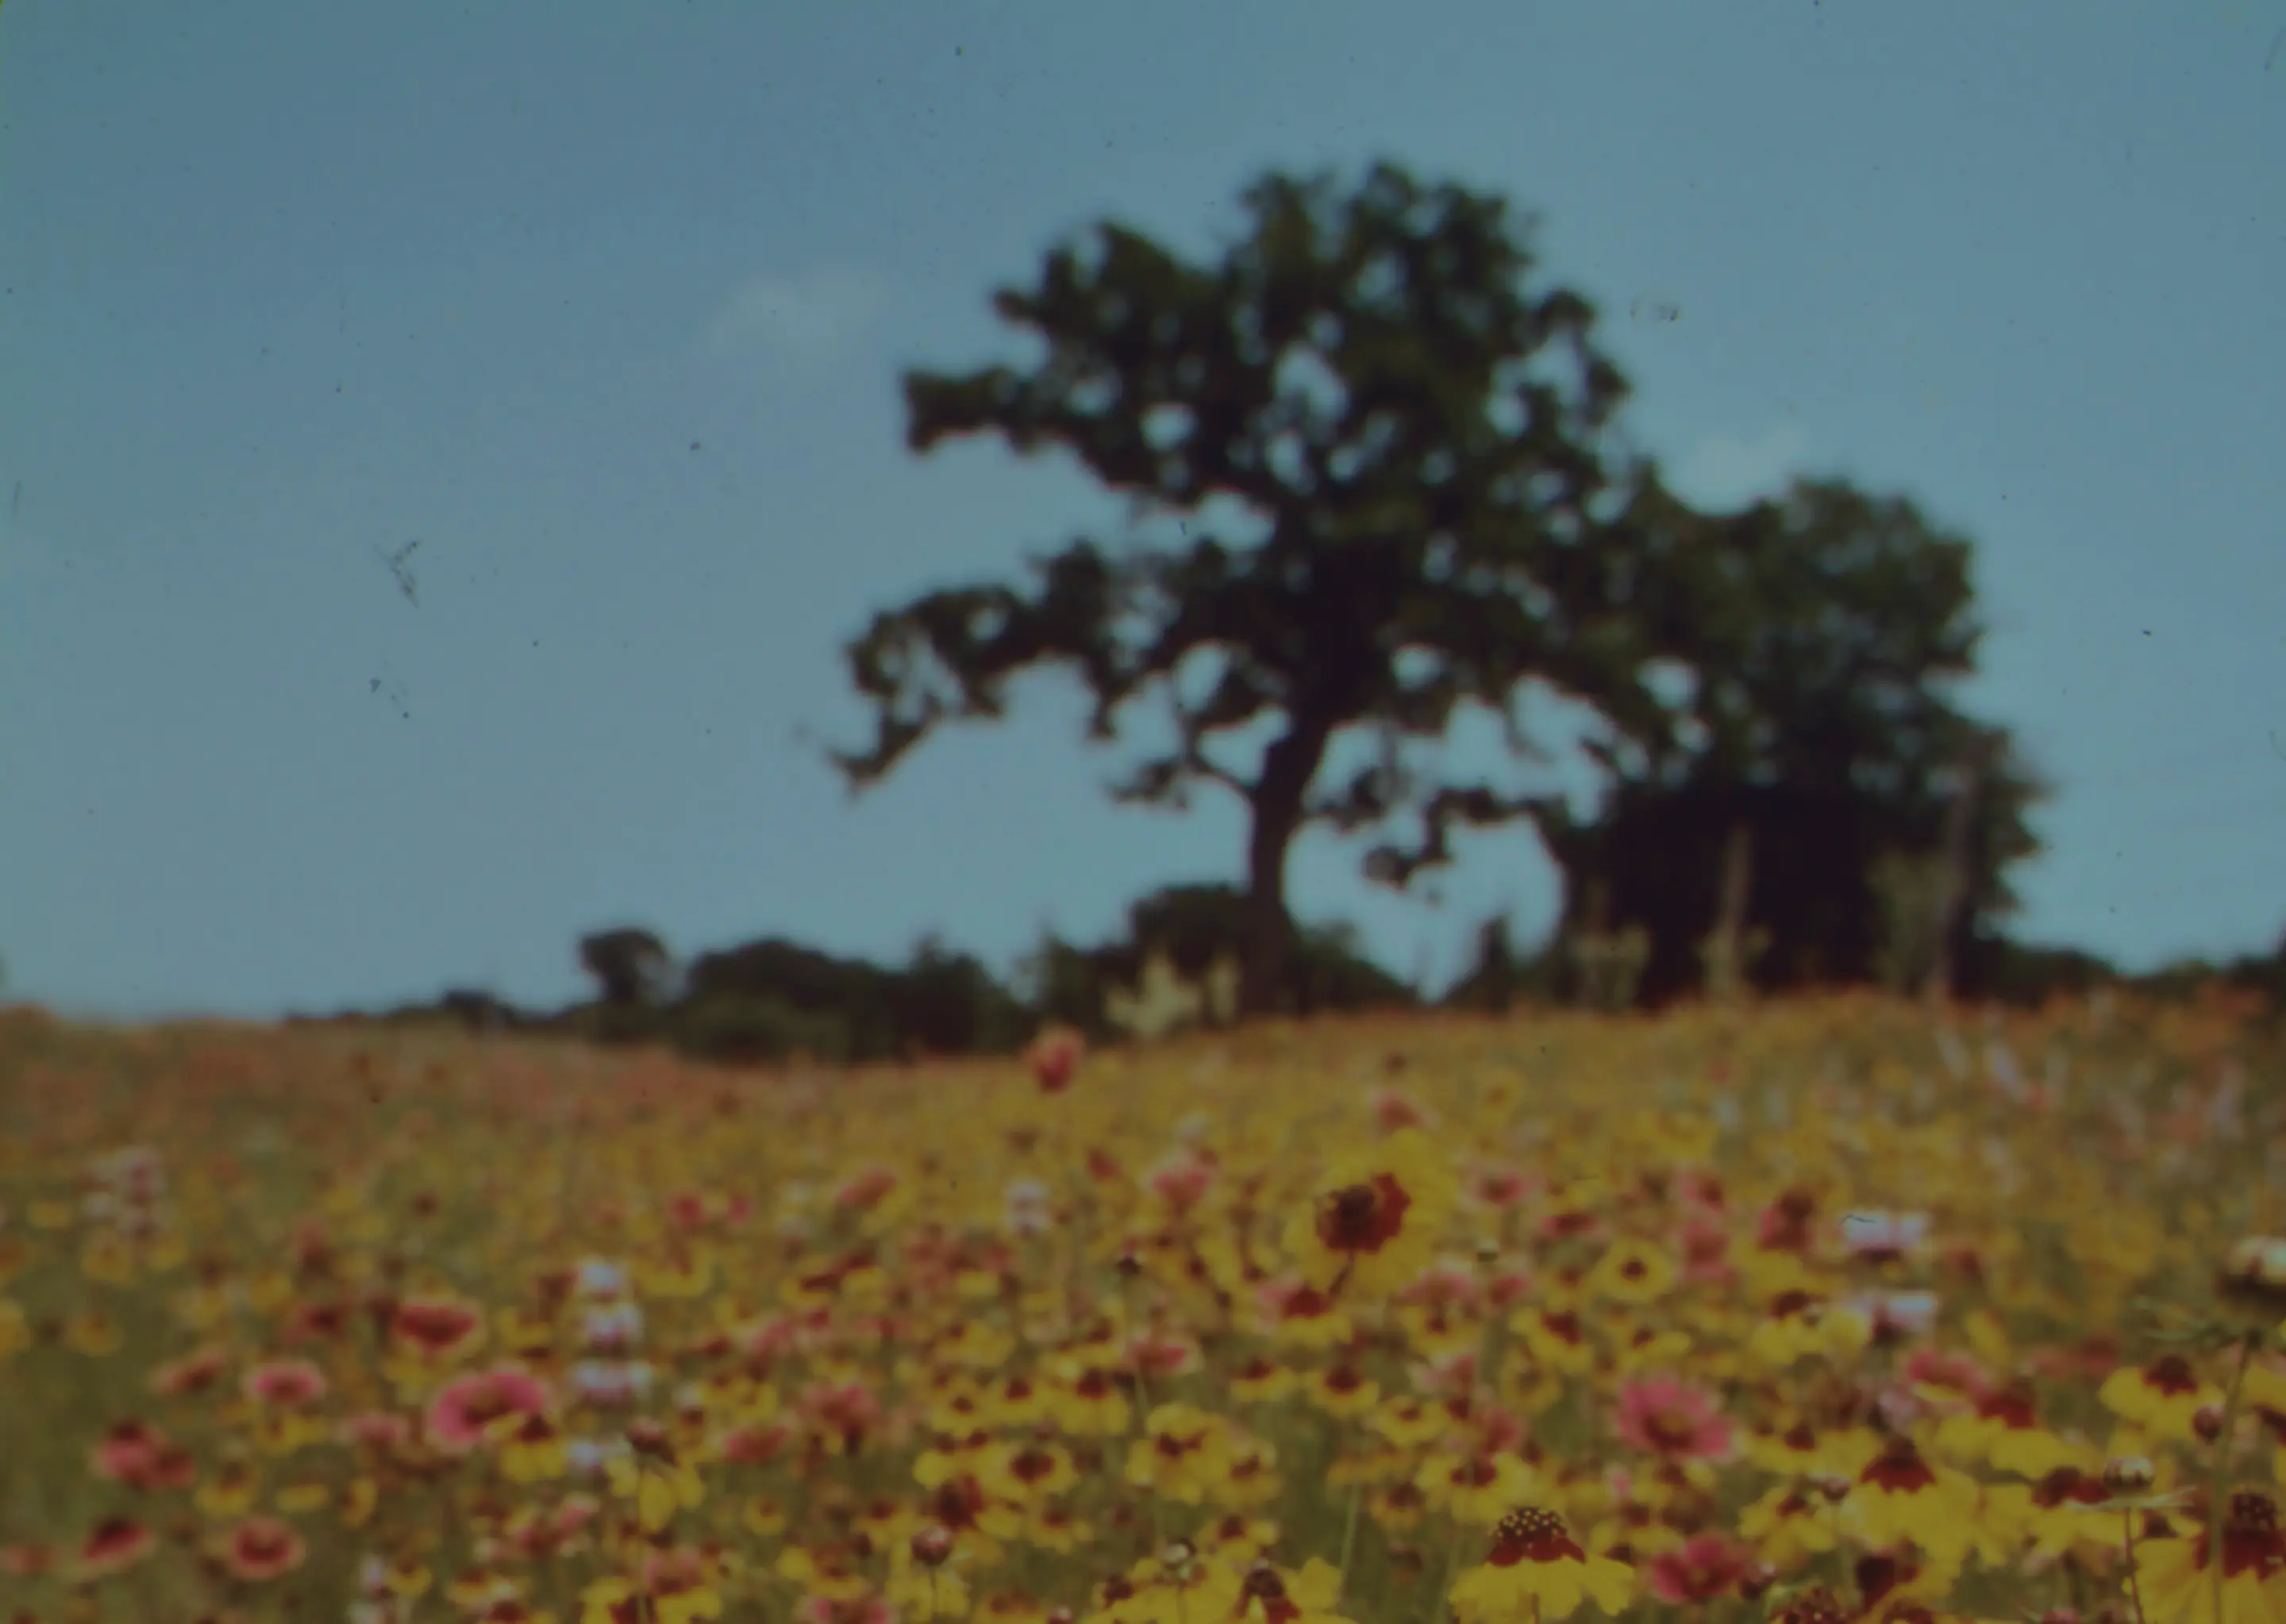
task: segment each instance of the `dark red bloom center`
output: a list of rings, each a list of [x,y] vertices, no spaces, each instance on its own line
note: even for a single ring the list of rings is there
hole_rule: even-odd
[[[1369,1182],[1344,1187],[1327,1198],[1317,1218],[1318,1239],[1331,1250],[1350,1253],[1376,1253],[1400,1233],[1404,1215],[1412,1202],[1407,1193],[1395,1179],[1385,1173],[1376,1175]]]
[[[1494,1548],[1486,1560],[1494,1566],[1509,1567],[1526,1560],[1537,1562],[1585,1561],[1585,1553],[1572,1538],[1561,1518],[1551,1512],[1535,1508],[1525,1508],[1509,1512],[1495,1527]]]

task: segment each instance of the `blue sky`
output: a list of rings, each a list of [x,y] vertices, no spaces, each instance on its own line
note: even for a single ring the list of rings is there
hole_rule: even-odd
[[[840,950],[896,957],[932,926],[1005,966],[1048,923],[1093,938],[1144,888],[1236,874],[1242,826],[1234,803],[1178,816],[1110,808],[1099,786],[1132,754],[1082,749],[1076,692],[1043,676],[1003,727],[949,731],[855,807],[795,729],[854,744],[864,731],[838,650],[873,610],[1117,523],[1075,469],[973,443],[917,460],[904,451],[898,374],[1020,356],[986,303],[1065,235],[1112,215],[1203,257],[1238,227],[1237,193],[1267,168],[1358,169],[1376,157],[1505,194],[1533,216],[1547,272],[1589,294],[1636,392],[1629,429],[1694,497],[1729,502],[1806,471],[1905,493],[1977,542],[1990,642],[1968,704],[2011,727],[2062,792],[2038,820],[2051,851],[2022,874],[2022,932],[2148,965],[2269,946],[2286,917],[2286,4],[18,4],[0,15],[0,941],[12,995],[117,1017],[372,1005],[473,983],[538,1003],[578,994],[577,933],[647,922],[684,952],[780,932]],[[1299,913],[1350,916],[1400,974],[1453,974],[1472,922],[1502,907],[1535,934],[1557,909],[1555,877],[1524,832],[1472,840],[1436,908],[1367,888],[1341,842],[1305,840],[1290,871]]]

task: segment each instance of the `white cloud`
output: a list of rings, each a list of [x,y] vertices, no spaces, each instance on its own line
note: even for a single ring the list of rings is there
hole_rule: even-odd
[[[808,356],[828,353],[863,330],[886,304],[887,290],[881,277],[860,268],[821,269],[794,276],[757,276],[745,282],[729,299],[708,327],[706,344],[716,355],[732,355],[764,347]]]
[[[1760,497],[1773,494],[1800,466],[1808,442],[1802,431],[1792,423],[1778,423],[1753,438],[1719,433],[1704,438],[1669,468],[1667,477],[1676,493],[1691,501],[1718,509],[1740,508]]]

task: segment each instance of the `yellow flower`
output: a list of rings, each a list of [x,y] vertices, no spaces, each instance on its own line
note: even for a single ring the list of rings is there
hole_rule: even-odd
[[[1494,1546],[1485,1563],[1464,1573],[1454,1585],[1447,1598],[1464,1624],[1517,1624],[1530,1618],[1549,1620],[1565,1619],[1588,1599],[1605,1613],[1618,1615],[1628,1608],[1635,1590],[1634,1573],[1625,1563],[1589,1555],[1573,1539],[1560,1518],[1544,1510],[1526,1509],[1510,1512],[1496,1527]]]
[[[1251,1439],[1231,1445],[1223,1460],[1220,1475],[1210,1490],[1211,1500],[1226,1507],[1242,1510],[1257,1508],[1275,1498],[1281,1491],[1284,1484],[1275,1470],[1276,1449],[1265,1440]]]
[[[1400,1448],[1413,1448],[1433,1442],[1445,1435],[1453,1425],[1450,1415],[1443,1407],[1414,1396],[1393,1396],[1377,1407],[1369,1423],[1375,1431]]]
[[[1542,1307],[1519,1308],[1509,1320],[1509,1328],[1525,1341],[1537,1365],[1548,1372],[1567,1376],[1584,1376],[1595,1368],[1596,1353],[1580,1314],[1568,1311],[1554,1311]]]
[[[275,1497],[278,1510],[289,1515],[303,1515],[320,1509],[328,1503],[331,1497],[331,1489],[324,1483],[306,1480],[282,1486]]]
[[[774,1567],[777,1575],[799,1588],[806,1597],[842,1604],[867,1596],[871,1588],[864,1578],[854,1571],[843,1550],[829,1549],[816,1553],[796,1544],[784,1549]]]
[[[1344,1584],[1341,1571],[1322,1558],[1312,1557],[1297,1572],[1257,1559],[1244,1568],[1217,1566],[1201,1586],[1199,1617],[1251,1624],[1350,1624],[1335,1611]]]
[[[1068,1454],[1054,1445],[1037,1442],[999,1442],[985,1450],[975,1469],[979,1482],[994,1497],[1029,1510],[1041,1507],[1077,1483],[1077,1472]]]
[[[12,1299],[0,1297],[0,1360],[11,1357],[30,1345],[32,1338],[29,1326],[21,1306]]]
[[[195,1508],[203,1515],[216,1521],[235,1521],[251,1510],[257,1496],[258,1482],[253,1468],[247,1462],[233,1459],[224,1462],[216,1475],[197,1486],[193,1496]]]
[[[1375,1407],[1381,1394],[1378,1384],[1364,1377],[1355,1368],[1344,1362],[1329,1369],[1312,1371],[1305,1379],[1305,1389],[1310,1403],[1335,1417],[1348,1418],[1365,1414]]]
[[[1612,1243],[1590,1271],[1587,1284],[1593,1292],[1609,1299],[1631,1305],[1640,1305],[1657,1301],[1672,1289],[1677,1273],[1673,1261],[1664,1250],[1642,1240],[1624,1236]]]
[[[1868,1545],[1879,1548],[1909,1540],[1942,1558],[1963,1550],[1970,1539],[1980,1496],[1976,1481],[1950,1468],[1931,1466],[1909,1439],[1897,1436],[1859,1472],[1842,1504],[1844,1515]]]
[[[712,1587],[702,1584],[685,1589],[653,1589],[647,1592],[625,1578],[609,1577],[592,1581],[581,1593],[581,1624],[622,1624],[622,1620],[641,1620],[646,1624],[698,1624],[698,1620],[719,1618],[723,1604]]]
[[[97,1310],[74,1316],[67,1328],[67,1341],[74,1350],[89,1358],[107,1357],[121,1346],[122,1334],[115,1321]]]
[[[640,1525],[646,1533],[657,1534],[666,1528],[678,1510],[694,1510],[704,1502],[704,1486],[693,1467],[675,1456],[664,1439],[645,1432],[631,1454],[611,1457],[606,1466],[608,1479],[614,1496],[635,1501]]]
[[[1431,1455],[1413,1479],[1429,1504],[1466,1525],[1482,1526],[1497,1525],[1508,1509],[1537,1497],[1544,1486],[1532,1468],[1513,1454],[1440,1451]]]
[[[1839,1541],[1832,1506],[1801,1486],[1782,1485],[1773,1488],[1739,1513],[1740,1533],[1754,1545],[1761,1558],[1782,1572],[1794,1571],[1811,1557],[1833,1550]]]
[[[1232,1397],[1242,1404],[1262,1404],[1273,1402],[1296,1391],[1300,1379],[1291,1369],[1271,1360],[1257,1355],[1233,1374],[1228,1384]]]
[[[485,1430],[499,1449],[499,1462],[503,1475],[510,1481],[524,1486],[563,1477],[568,1470],[566,1444],[559,1430],[542,1415],[513,1414],[496,1418]]]
[[[1067,1360],[1059,1368],[1057,1384],[1048,1391],[1047,1402],[1053,1419],[1061,1430],[1078,1437],[1116,1437],[1130,1431],[1131,1408],[1110,1372],[1100,1366]]]
[[[1351,1298],[1381,1297],[1408,1284],[1432,1260],[1459,1196],[1457,1184],[1435,1144],[1417,1128],[1408,1126],[1370,1148],[1338,1155],[1316,1184],[1309,1207],[1295,1213],[1287,1226],[1285,1242],[1306,1283],[1320,1290]]]
[[[1125,1477],[1130,1486],[1149,1489],[1185,1504],[1202,1505],[1221,1477],[1225,1446],[1221,1422],[1216,1417],[1181,1402],[1155,1407],[1148,1420],[1146,1437],[1134,1443],[1130,1451]]]
[[[2224,1524],[2219,1598],[2222,1624],[2274,1624],[2286,1618],[2286,1536],[2281,1536],[2274,1501],[2264,1491],[2241,1488],[2231,1494]],[[2185,1532],[2140,1539],[2136,1545],[2136,1574],[2146,1624],[2209,1624],[2217,1611],[2217,1579],[2209,1567],[2209,1533],[2203,1521]]]
[[[2138,1427],[2181,1442],[2195,1442],[2196,1435],[2191,1418],[2204,1406],[2221,1404],[2222,1393],[2211,1385],[2200,1381],[2184,1357],[2169,1352],[2141,1368],[2126,1367],[2115,1370],[2100,1387],[2099,1399],[2107,1407]]]
[[[360,1476],[351,1481],[344,1492],[338,1506],[339,1518],[344,1527],[353,1530],[363,1527],[371,1518],[377,1506],[379,1487],[372,1478]]]

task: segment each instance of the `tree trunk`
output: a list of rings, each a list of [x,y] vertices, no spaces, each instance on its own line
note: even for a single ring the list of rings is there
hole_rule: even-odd
[[[1746,945],[1752,884],[1752,831],[1744,818],[1732,822],[1723,850],[1717,911],[1713,935],[1707,992],[1713,1000],[1725,1003],[1736,997],[1746,983]]]
[[[1297,719],[1293,729],[1267,749],[1261,776],[1251,794],[1252,826],[1248,855],[1246,950],[1242,964],[1240,1009],[1242,1017],[1257,1018],[1286,1011],[1293,926],[1285,897],[1285,859],[1301,825],[1305,795],[1321,761],[1333,730],[1329,723],[1306,715]]]
[[[1987,747],[1981,741],[1965,763],[1961,785],[1947,809],[1942,871],[1942,889],[1935,922],[1935,937],[1925,997],[1932,1004],[1941,1004],[1953,996],[1955,974],[1953,938],[1957,918],[1968,895],[1967,852],[1973,814],[1986,764]]]

